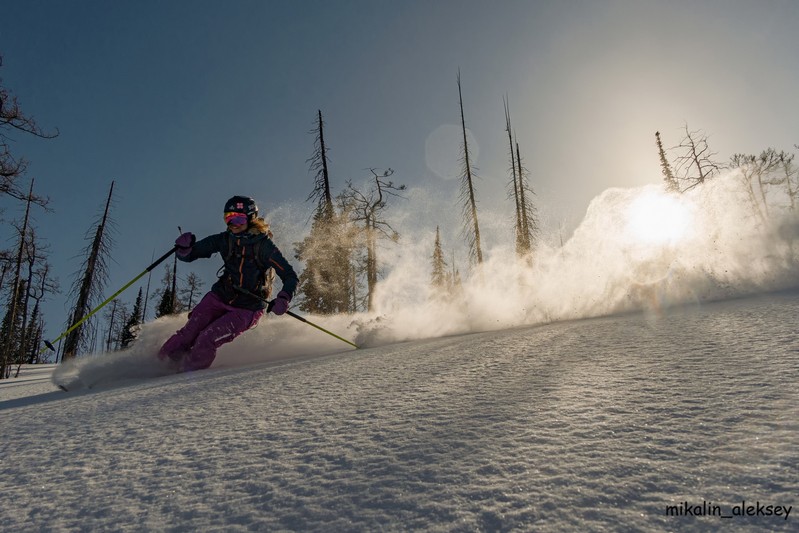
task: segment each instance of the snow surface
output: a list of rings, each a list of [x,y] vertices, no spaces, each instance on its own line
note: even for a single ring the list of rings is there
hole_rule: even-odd
[[[392,267],[378,285],[372,314],[307,318],[363,347],[357,351],[293,318],[272,316],[221,349],[211,370],[173,375],[153,357],[166,338],[185,323],[185,315],[148,322],[132,350],[86,358],[58,367],[26,368],[21,378],[0,382],[0,527],[1,531],[511,531],[798,531],[799,459],[799,340],[795,323],[799,312],[799,217],[784,206],[759,219],[741,174],[733,171],[685,194],[666,196],[658,186],[606,190],[594,200],[573,236],[560,247],[540,241],[533,263],[517,260],[512,246],[499,244],[486,252],[486,262],[466,276],[461,294],[435,295],[427,284],[433,234],[407,232],[415,237],[381,251],[381,261]],[[95,387],[63,393],[53,385],[76,380]],[[489,218],[487,226],[507,228],[507,221]],[[739,516],[750,509],[772,515]]]
[[[795,508],[788,517],[667,516],[667,505],[713,503],[730,515],[739,503],[790,506],[799,504],[799,341],[796,330],[799,291],[784,292],[711,304],[693,304],[659,312],[636,313],[377,346],[356,351],[325,344],[295,350],[291,357],[259,363],[241,359],[235,342],[220,351],[219,365],[207,371],[104,383],[91,390],[66,393],[55,390],[40,368],[0,385],[0,505],[3,531],[279,531],[513,531],[785,531],[798,529]],[[294,321],[282,316],[257,328],[289,327]]]

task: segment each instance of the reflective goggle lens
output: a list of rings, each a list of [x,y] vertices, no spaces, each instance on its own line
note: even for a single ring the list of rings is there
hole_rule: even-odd
[[[225,223],[229,225],[242,225],[247,223],[247,215],[239,212],[225,212],[224,217]]]

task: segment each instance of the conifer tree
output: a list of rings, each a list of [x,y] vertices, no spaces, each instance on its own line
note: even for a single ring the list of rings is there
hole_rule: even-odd
[[[162,279],[162,284],[161,288],[154,291],[153,298],[158,298],[158,303],[156,307],[155,314],[156,318],[171,315],[176,313],[175,303],[176,299],[172,289],[173,285],[173,276],[169,267],[165,267],[164,276]]]
[[[450,273],[448,279],[450,290],[452,294],[459,294],[462,290],[462,281],[459,269],[456,266],[454,253],[453,251],[452,264],[452,268]]]
[[[131,315],[125,323],[120,334],[120,344],[123,349],[129,346],[138,336],[142,322],[143,302],[143,297],[142,290],[140,287]]]
[[[295,244],[296,258],[305,261],[305,268],[299,277],[300,286],[303,296],[299,306],[302,311],[318,314],[326,314],[345,313],[351,310],[350,284],[351,264],[346,219],[325,208],[318,208],[315,214],[310,233],[302,242]]]
[[[310,234],[300,243],[295,243],[295,257],[305,263],[305,267],[299,277],[299,292],[303,295],[299,307],[303,311],[321,314],[332,314],[352,311],[352,300],[350,292],[351,266],[351,252],[352,246],[347,218],[336,213],[331,193],[328,163],[328,149],[325,143],[323,117],[319,109],[316,128],[311,132],[315,134],[315,150],[309,161],[311,170],[315,172],[314,187],[307,200],[316,202]]]
[[[175,314],[174,309],[174,300],[171,288],[167,288],[161,292],[161,298],[157,307],[156,308],[155,316],[158,318]]]
[[[677,179],[675,178],[670,165],[668,161],[661,141],[660,132],[657,130],[655,134],[656,138],[656,143],[658,150],[661,168],[661,172],[663,176],[665,187],[668,192],[679,192],[679,185]]]
[[[436,290],[446,290],[448,285],[449,277],[447,270],[448,265],[445,260],[440,237],[440,229],[437,225],[433,254],[432,257],[432,266],[431,285]]]
[[[32,364],[39,363],[39,356],[40,352],[39,347],[42,342],[43,332],[44,326],[40,311],[40,305],[38,299],[34,306],[29,319],[25,336],[27,343],[27,347],[26,351],[23,355],[25,363]]]

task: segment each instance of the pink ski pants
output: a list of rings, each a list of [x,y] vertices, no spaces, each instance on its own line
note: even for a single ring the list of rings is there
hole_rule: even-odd
[[[166,341],[160,350],[158,355],[161,360],[168,358],[178,363],[180,372],[209,368],[216,357],[216,351],[221,345],[230,342],[243,332],[254,326],[263,314],[263,310],[253,310],[240,308],[229,305],[213,292],[209,292],[190,313],[187,324]]]

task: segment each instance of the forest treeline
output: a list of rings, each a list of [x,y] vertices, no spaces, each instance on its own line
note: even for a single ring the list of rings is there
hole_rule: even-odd
[[[0,252],[0,299],[3,303],[0,331],[0,379],[10,377],[23,364],[58,360],[85,353],[123,349],[133,342],[146,319],[189,311],[202,295],[204,282],[193,272],[179,275],[177,260],[173,256],[153,288],[150,275],[129,304],[120,298],[102,301],[108,289],[108,265],[113,253],[115,228],[113,218],[113,182],[97,219],[87,228],[82,265],[68,291],[71,313],[62,319],[64,332],[54,353],[44,349],[45,318],[41,314],[41,303],[62,290],[52,273],[48,248],[42,241],[30,215],[32,209],[49,210],[49,199],[35,189],[35,180],[26,181],[28,161],[11,151],[13,135],[30,135],[46,140],[59,135],[58,129],[45,130],[21,110],[16,98],[0,80],[0,193],[7,205],[24,207],[23,219],[3,220],[13,246]],[[348,179],[336,194],[332,187],[329,147],[322,110],[316,111],[311,132],[313,147],[307,162],[312,179],[307,200],[312,206],[309,235],[293,245],[294,256],[302,265],[295,305],[303,312],[317,314],[352,313],[373,310],[377,285],[382,274],[381,245],[392,246],[398,244],[401,235],[391,226],[389,212],[394,202],[402,202],[405,185],[394,183],[392,168],[370,168],[358,186]],[[689,130],[686,123],[681,141],[666,150],[660,132],[655,132],[655,142],[663,176],[664,189],[671,194],[683,194],[715,178],[724,169],[737,169],[748,193],[755,223],[763,223],[775,210],[795,210],[799,186],[793,154],[767,147],[759,154],[734,154],[727,163],[717,159],[704,132]],[[507,136],[508,231],[520,261],[533,265],[540,232],[535,195],[511,119],[509,98],[504,96],[504,130],[496,133]],[[462,213],[462,235],[468,250],[468,270],[478,269],[483,261],[484,241],[480,231],[476,173],[467,135],[467,125],[460,71],[457,78],[461,142],[460,198]],[[429,256],[431,297],[455,298],[463,282],[452,251],[449,262],[440,235],[440,227],[435,227],[435,239]]]

